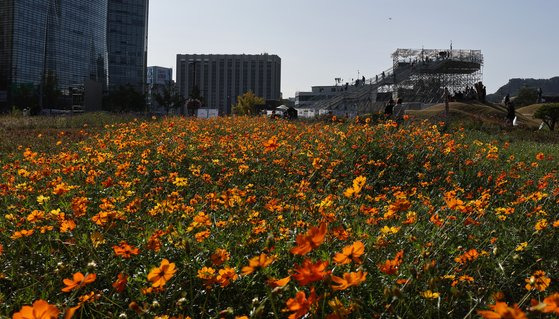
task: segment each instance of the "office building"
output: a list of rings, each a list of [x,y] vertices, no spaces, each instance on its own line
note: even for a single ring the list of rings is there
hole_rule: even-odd
[[[255,55],[213,55],[191,54],[178,54],[177,59],[177,85],[181,94],[188,98],[191,94],[193,89],[196,85],[205,101],[205,107],[219,109],[220,115],[231,114],[231,105],[236,103],[237,97],[248,91],[253,91],[256,95],[268,100],[281,100],[280,88],[281,80],[281,59],[276,55],[265,54]]]
[[[108,52],[109,84],[111,89],[121,86],[130,85],[139,92],[143,93],[146,80],[147,58],[147,34],[149,1],[147,0],[108,0],[107,41]]]
[[[5,112],[10,104],[22,99],[26,101],[26,106],[38,110],[59,105],[90,104],[91,108],[100,108],[102,90],[107,84],[107,41],[106,37],[107,15],[107,0],[68,0],[64,1],[2,0],[0,6],[0,104]],[[94,94],[84,94],[85,89]],[[79,95],[79,101],[74,100]]]
[[[168,68],[157,66],[151,66],[147,68],[147,85],[164,85],[169,82],[173,81],[173,76],[172,78],[173,68]]]
[[[323,100],[332,98],[340,94],[344,91],[344,86],[314,86],[311,88],[311,92],[296,92],[295,99],[295,107],[300,108],[311,107],[315,102]]]
[[[151,66],[147,68],[147,88],[146,101],[148,108],[149,112],[159,113],[163,113],[164,110],[162,108],[155,99],[155,94],[162,94],[164,86],[174,83],[172,75],[174,70],[172,68],[168,68],[156,66]]]

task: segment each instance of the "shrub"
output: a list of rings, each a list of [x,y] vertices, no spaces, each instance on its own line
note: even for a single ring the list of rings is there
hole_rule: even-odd
[[[559,103],[551,103],[549,104],[545,104],[538,109],[534,114],[534,118],[540,119],[548,126],[551,131],[554,131],[555,125],[559,119]]]

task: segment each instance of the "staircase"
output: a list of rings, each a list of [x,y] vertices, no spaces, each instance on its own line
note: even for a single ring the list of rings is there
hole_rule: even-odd
[[[317,98],[312,107],[316,109],[337,110],[348,109],[348,105],[351,108],[364,109],[367,105],[371,105],[374,101],[376,93],[380,87],[384,86],[397,84],[409,78],[412,73],[412,68],[409,64],[408,66],[399,66],[396,68],[390,68],[372,78],[366,80],[364,84],[360,84],[358,85],[354,82],[349,85],[347,91],[343,91],[341,94],[329,99],[323,99]]]

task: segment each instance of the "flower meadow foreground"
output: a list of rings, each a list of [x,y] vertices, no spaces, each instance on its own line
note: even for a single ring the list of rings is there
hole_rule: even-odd
[[[78,144],[62,139],[49,148],[22,147],[16,152],[0,155],[0,314],[15,318],[154,318],[391,318],[432,317],[537,318],[559,316],[559,257],[558,252],[559,208],[558,152],[494,141],[488,136],[473,137],[465,130],[446,133],[443,125],[410,122],[373,124],[368,121],[313,123],[238,117],[207,120],[172,118],[107,126],[103,129],[83,128]]]

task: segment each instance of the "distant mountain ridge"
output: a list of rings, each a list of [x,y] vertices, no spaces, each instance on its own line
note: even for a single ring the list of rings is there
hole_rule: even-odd
[[[538,88],[542,89],[543,96],[559,96],[559,76],[548,79],[537,79],[529,78],[525,79],[517,78],[510,79],[508,83],[500,88],[494,93],[487,96],[488,101],[495,102],[501,102],[504,97],[508,94],[512,97],[517,95],[519,90],[524,87]]]

